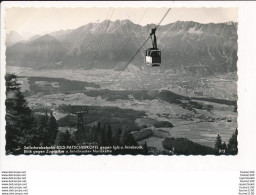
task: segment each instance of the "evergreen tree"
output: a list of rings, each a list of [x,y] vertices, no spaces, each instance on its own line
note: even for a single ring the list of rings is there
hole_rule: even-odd
[[[98,137],[98,133],[97,129],[95,125],[93,125],[92,130],[92,140],[95,142],[97,142]]]
[[[40,129],[43,136],[43,144],[44,146],[48,146],[49,144],[49,134],[47,126],[48,128],[48,113],[46,109],[45,114],[42,119],[41,124],[41,129]]]
[[[36,146],[46,146],[50,145],[49,142],[49,135],[47,127],[48,127],[48,114],[46,110],[45,113],[42,117],[41,115],[40,123],[39,127],[36,132],[36,135],[34,135],[33,140],[33,145]]]
[[[22,147],[29,144],[31,141],[34,126],[33,127],[34,122],[34,118],[32,114],[31,110],[28,106],[26,101],[23,95],[20,91],[20,87],[17,81],[17,77],[12,74],[6,74],[6,102],[6,153],[22,153]]]
[[[76,143],[81,144],[86,141],[86,134],[85,127],[83,125],[79,124],[77,128],[77,129],[74,134],[75,136]],[[78,122],[77,125],[79,122],[78,120]]]
[[[123,146],[136,146],[137,144],[137,143],[131,134],[131,133],[126,132],[128,131],[123,131],[123,133],[121,135],[120,140],[120,144]]]
[[[217,154],[219,154],[219,149],[220,149],[222,144],[222,140],[219,134],[218,133],[215,143],[215,149]]]
[[[221,146],[221,149],[226,149],[227,147],[226,142],[223,142]]]
[[[237,139],[238,133],[237,127],[234,134],[233,133],[230,139],[229,138],[228,149],[229,154],[233,154],[233,155],[238,153],[238,143]]]
[[[138,145],[131,133],[130,133],[127,131],[123,131],[120,138],[120,144],[122,147],[123,145],[125,149],[126,147],[127,146],[136,146]],[[131,149],[133,148],[129,149],[120,150],[119,153],[124,154],[143,154],[144,152],[143,150]]]
[[[98,144],[101,146],[105,146],[106,144],[105,140],[106,126],[104,126],[104,127],[100,129],[100,132],[98,138]]]
[[[47,127],[48,121],[48,117],[49,119],[47,110],[45,110],[45,112],[43,116],[41,118],[41,126]]]
[[[107,131],[105,137],[106,135],[105,143],[106,141],[106,146],[112,146],[113,145],[112,142],[112,132],[111,127],[109,124],[107,127]]]
[[[47,110],[46,110],[44,115],[42,116],[41,117],[39,128],[37,129],[36,134],[33,138],[33,144],[31,145],[38,146],[49,146],[54,145],[55,141],[58,131],[58,125],[56,120],[52,113],[51,112],[49,117],[48,113]]]
[[[42,129],[45,129],[41,126],[35,130],[35,133],[32,138],[31,145],[34,146],[44,146],[43,137],[44,139],[44,130]]]
[[[75,145],[75,143],[71,138],[71,136],[68,130],[64,131],[66,132],[58,132],[56,139],[56,140],[55,144],[61,146],[68,146]]]
[[[146,141],[143,146],[144,154],[148,154],[148,147]]]
[[[232,111],[237,112],[237,104],[236,106],[235,104],[234,109],[234,110]]]
[[[97,123],[97,133],[99,134],[101,130],[101,124],[99,120]]]
[[[114,144],[117,146],[121,145],[120,144],[120,139],[122,132],[123,131],[119,128],[116,133],[114,137]]]
[[[55,141],[58,131],[58,127],[57,122],[55,118],[52,113],[51,111],[50,118],[48,121],[48,128],[47,126],[48,133],[49,143],[50,145],[54,145]]]
[[[17,81],[17,79],[16,75],[12,74],[8,74],[8,72],[5,77],[6,83],[6,94],[8,97],[10,91],[11,92],[20,90],[20,85]]]
[[[82,143],[86,140],[86,136],[85,129],[83,128],[81,128],[75,132],[75,134],[76,142],[81,144]]]

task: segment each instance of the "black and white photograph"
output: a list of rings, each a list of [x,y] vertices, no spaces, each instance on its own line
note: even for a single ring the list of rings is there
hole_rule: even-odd
[[[6,72],[5,76],[6,98],[5,154],[10,155],[124,155],[213,155],[217,158],[224,155],[237,155],[239,151],[238,135],[240,131],[237,120],[238,114],[237,70],[238,54],[238,8],[218,7],[213,8],[201,7],[165,7],[161,8],[151,7],[93,7],[89,8],[81,7],[10,7],[5,9],[5,38]]]
[[[256,136],[256,100],[256,69],[255,2],[251,1],[6,1],[1,3],[0,48],[0,146],[1,195],[36,195],[105,194],[120,195],[143,194],[150,195],[163,194],[186,195],[190,194],[205,195],[251,195],[255,194]]]

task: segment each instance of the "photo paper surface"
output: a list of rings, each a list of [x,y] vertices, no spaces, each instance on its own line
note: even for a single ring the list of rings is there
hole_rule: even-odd
[[[5,11],[5,66],[6,98],[5,155],[90,155],[117,155],[121,154],[144,155],[213,155],[237,155],[239,148],[237,138],[239,132],[237,119],[238,113],[237,94],[238,28],[238,8],[216,7],[212,8],[202,7],[163,7],[159,8],[147,6],[135,8],[136,7],[8,7]]]

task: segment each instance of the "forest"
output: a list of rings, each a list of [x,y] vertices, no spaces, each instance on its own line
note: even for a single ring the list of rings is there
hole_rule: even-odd
[[[145,141],[139,149],[131,149],[139,145],[135,140],[131,132],[142,130],[134,124],[135,118],[145,116],[145,112],[128,109],[121,109],[113,107],[108,107],[104,108],[94,107],[94,112],[92,112],[92,118],[86,117],[88,121],[84,121],[83,112],[80,111],[87,107],[63,105],[58,108],[65,112],[71,112],[74,114],[65,117],[60,120],[56,120],[53,112],[46,108],[42,114],[30,108],[23,94],[20,89],[20,85],[17,80],[17,76],[13,74],[6,74],[6,154],[24,154],[24,147],[31,146],[82,146],[87,144],[96,145],[102,147],[119,148],[112,151],[113,155],[122,154],[144,154],[142,155],[154,154]],[[219,134],[217,135],[214,148],[207,147],[193,142],[185,138],[177,138],[169,137],[164,139],[162,143],[165,150],[156,154],[180,155],[178,154],[193,155],[198,155],[213,154],[218,155],[227,154],[234,155],[238,153],[238,147],[237,139],[238,133],[237,128],[230,138],[228,143],[223,142]],[[211,109],[210,107],[203,108],[201,104],[191,101],[187,104],[182,103],[177,99],[183,98],[174,94],[170,95],[163,91],[158,94],[161,98],[173,101],[184,106],[192,105],[192,108]],[[111,122],[111,117],[128,118],[130,120],[124,120],[119,126],[113,125],[117,122]],[[173,124],[164,121],[154,124],[155,127],[173,127]],[[137,98],[148,98],[153,95],[146,94],[140,91],[132,95]],[[85,125],[88,123],[95,122],[95,116],[98,120],[92,125]],[[103,117],[108,113],[110,118]],[[121,128],[128,125],[129,129]],[[67,128],[61,131],[59,127]],[[102,154],[96,152],[90,154]],[[120,149],[126,147],[126,150]]]
[[[85,142],[93,142],[100,146],[134,146],[138,145],[132,136],[128,131],[123,131],[120,129],[115,133],[113,133],[110,125],[101,125],[101,121],[98,121],[97,125],[90,128],[83,125],[80,125],[77,130],[73,133],[68,130],[64,131],[58,131],[58,124],[52,112],[45,110],[44,115],[37,114],[28,107],[27,102],[20,90],[20,85],[17,81],[17,77],[12,74],[7,74],[6,77],[6,145],[6,154],[23,154],[23,150],[24,146],[49,146],[56,145],[60,146],[77,145],[81,145]],[[148,152],[143,150],[139,151],[130,150],[125,150],[126,153],[141,153],[145,154]],[[121,151],[115,150],[116,155],[123,152]]]

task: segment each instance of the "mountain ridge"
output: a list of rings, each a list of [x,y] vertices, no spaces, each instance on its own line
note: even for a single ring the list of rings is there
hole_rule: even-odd
[[[100,23],[91,23],[84,25],[72,30],[62,30],[53,32],[47,35],[48,39],[42,40],[46,35],[38,37],[36,39],[25,42],[22,47],[17,43],[7,48],[6,53],[7,61],[7,65],[26,66],[37,68],[80,68],[87,69],[91,67],[102,33],[105,32],[104,38],[102,42],[94,62],[93,67],[103,69],[118,69],[125,65],[148,36],[153,24],[149,24],[142,26],[134,23],[129,20],[120,20],[112,21],[106,20]],[[156,33],[159,47],[162,51],[162,64],[161,68],[168,69],[183,69],[194,72],[198,74],[210,74],[236,71],[237,53],[237,23],[233,22],[221,23],[213,23],[203,24],[191,21],[179,21],[161,26],[160,25]],[[152,46],[149,40],[133,61],[134,65],[140,67],[144,65],[144,50]],[[32,41],[35,45],[31,44]]]

